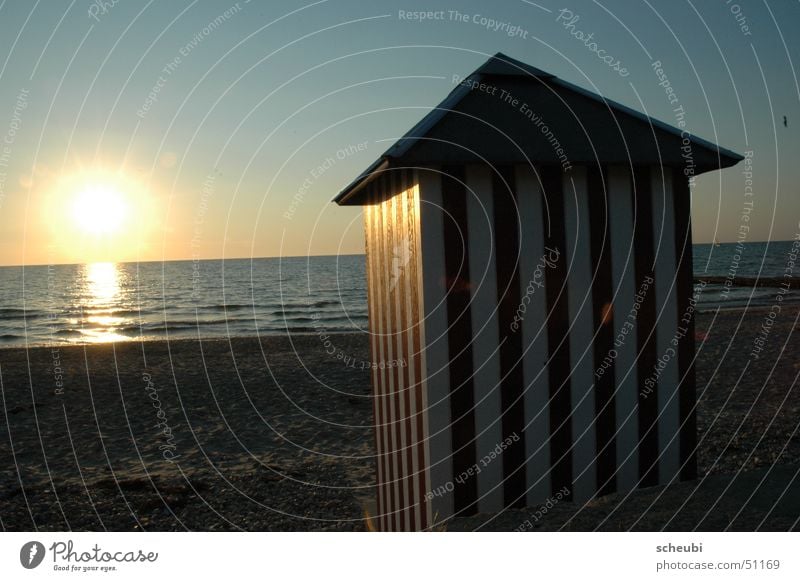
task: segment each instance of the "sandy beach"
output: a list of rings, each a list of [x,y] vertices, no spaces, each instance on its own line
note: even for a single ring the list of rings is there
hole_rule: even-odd
[[[363,510],[373,495],[374,459],[366,335],[331,335],[329,345],[314,334],[278,337],[205,341],[191,340],[0,350],[3,412],[0,416],[0,520],[3,530],[367,530]],[[800,365],[800,345],[792,333],[800,310],[783,307],[764,337],[763,326],[770,309],[735,310],[699,314],[697,324],[698,455],[700,478],[696,481],[608,496],[580,505],[561,498],[546,506],[453,520],[440,527],[449,530],[790,530],[800,517],[800,440],[797,435],[800,399],[795,383]],[[752,349],[761,336],[765,346],[754,358]]]
[[[0,461],[3,467],[0,485],[0,519],[5,530],[187,530],[364,530],[360,499],[371,494],[373,458],[368,372],[327,353],[318,335],[258,340],[150,342],[98,346],[0,350],[5,411],[0,429]],[[337,349],[366,361],[366,341],[358,336],[331,336]],[[57,392],[54,361],[60,363],[64,395]]]

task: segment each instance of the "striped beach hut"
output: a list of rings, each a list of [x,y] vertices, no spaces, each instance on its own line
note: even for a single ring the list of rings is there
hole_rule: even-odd
[[[389,531],[426,530],[455,516],[544,504],[556,498],[580,503],[602,494],[696,478],[696,445],[690,185],[694,175],[734,165],[743,157],[689,134],[679,114],[674,128],[499,53],[466,78],[454,78],[454,91],[334,198],[339,205],[362,205],[366,244],[377,469],[377,527]]]

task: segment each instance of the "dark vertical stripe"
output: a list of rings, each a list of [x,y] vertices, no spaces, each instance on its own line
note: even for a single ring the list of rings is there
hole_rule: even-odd
[[[372,278],[373,265],[375,258],[372,254],[375,250],[372,235],[372,195],[367,193],[367,204],[364,208],[364,244],[367,255],[366,263],[367,271],[367,306],[369,313],[369,332],[370,342],[369,346],[370,356],[375,360],[375,290]],[[379,530],[381,527],[380,516],[383,512],[383,468],[381,464],[381,441],[379,432],[380,416],[378,401],[378,391],[377,368],[369,372],[372,391],[372,406],[373,428],[372,432],[375,439],[375,479],[377,484],[375,492],[375,498],[377,513],[373,515]]]
[[[681,425],[679,437],[679,443],[681,467],[680,480],[694,480],[697,475],[696,448],[697,444],[695,375],[693,362],[695,350],[695,331],[694,312],[689,313],[690,300],[693,294],[693,269],[690,191],[688,181],[680,169],[673,169],[672,190],[674,206],[675,236],[677,271],[677,311],[679,336],[678,353],[679,387],[679,414]]]
[[[512,332],[511,327],[520,304],[520,290],[519,271],[520,249],[519,230],[520,218],[518,208],[513,166],[497,167],[493,175],[494,235],[496,258],[496,273],[498,312],[501,408],[502,412],[502,437],[504,441],[516,434],[516,440],[502,453],[503,475],[504,507],[521,507],[525,505],[526,478],[524,469],[525,457],[525,439],[523,433],[525,424],[522,352],[522,334]]]
[[[543,194],[542,208],[547,212],[543,223],[545,247],[559,252],[560,259],[554,262],[554,267],[545,269],[545,281],[548,312],[547,329],[549,357],[549,396],[551,485],[553,494],[565,487],[572,493],[571,426],[571,360],[568,335],[569,323],[567,278],[569,258],[566,251],[564,227],[564,199],[561,169],[557,167],[543,167],[540,171]]]
[[[368,204],[364,209],[364,214],[368,292],[370,347],[370,354],[373,361],[377,360],[379,353],[377,347],[377,311],[379,303],[376,293],[376,277],[377,241],[373,225],[374,217],[374,195],[371,191],[368,195]],[[383,461],[382,418],[380,398],[381,384],[378,369],[374,368],[371,374],[374,426],[373,431],[375,439],[376,461],[376,499],[377,513],[374,517],[377,530],[384,530],[384,516],[386,509],[386,503],[384,493],[385,478]]]
[[[411,239],[404,211],[407,205],[406,201],[408,182],[406,170],[401,170],[398,177],[398,184],[396,202],[396,215],[399,228],[401,246],[399,252],[395,253],[400,259],[399,268],[396,275],[402,278],[396,282],[395,293],[400,293],[400,318],[401,324],[399,330],[400,345],[392,365],[398,370],[403,380],[403,391],[401,395],[404,402],[405,415],[402,419],[406,440],[406,448],[403,452],[406,460],[407,470],[404,474],[407,500],[406,511],[408,522],[408,530],[414,530],[415,524],[415,493],[413,485],[413,454],[412,423],[414,419],[411,414],[411,395],[410,376],[408,367],[399,365],[400,361],[407,360],[408,342],[408,309],[406,300],[410,278],[409,265]]]
[[[592,271],[592,293],[594,328],[594,358],[596,370],[603,369],[602,373],[595,372],[595,396],[597,468],[597,494],[608,494],[616,491],[615,399],[615,369],[613,352],[614,344],[614,314],[612,310],[613,292],[609,207],[610,199],[608,192],[607,177],[599,166],[590,166],[587,172],[587,190],[590,218],[590,236]]]
[[[477,477],[454,479],[475,465],[476,460],[475,444],[473,362],[471,345],[472,337],[471,318],[469,309],[470,293],[470,276],[468,258],[468,229],[466,211],[466,194],[464,182],[464,169],[460,166],[443,167],[442,184],[443,229],[445,264],[445,273],[447,284],[448,345],[449,358],[451,430],[453,455],[454,515],[474,514],[477,509]]]
[[[652,198],[650,169],[646,167],[635,167],[633,173],[634,237],[636,292],[643,295],[637,317],[639,440],[639,474],[641,486],[652,486],[658,484],[658,431],[657,427],[658,405],[658,386],[654,371],[657,355],[656,303],[654,261]]]

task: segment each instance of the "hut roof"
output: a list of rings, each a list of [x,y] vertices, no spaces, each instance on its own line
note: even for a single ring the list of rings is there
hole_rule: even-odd
[[[389,169],[468,163],[561,165],[566,169],[574,165],[614,164],[629,165],[655,164],[686,168],[689,176],[734,165],[744,158],[740,155],[618,103],[562,80],[553,75],[498,52],[464,80],[438,105],[338,194],[334,200],[338,205],[360,205],[366,202],[366,185]]]

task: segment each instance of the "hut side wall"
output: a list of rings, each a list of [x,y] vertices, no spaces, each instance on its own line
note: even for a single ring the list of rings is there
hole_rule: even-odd
[[[371,336],[372,378],[377,459],[377,524],[381,531],[420,530],[429,526],[429,520],[426,440],[424,415],[426,396],[422,383],[424,365],[422,315],[420,238],[419,217],[419,191],[412,172],[390,172],[372,185],[371,204],[364,207],[370,328]]]

